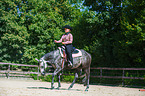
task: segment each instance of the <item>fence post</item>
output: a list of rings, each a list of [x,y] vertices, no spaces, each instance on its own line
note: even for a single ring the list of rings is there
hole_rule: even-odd
[[[100,70],[100,75],[102,79],[102,67]]]
[[[7,75],[7,78],[9,78],[10,66],[10,65],[9,63],[8,70],[6,77]]]
[[[38,66],[38,70],[37,77],[37,81],[39,78],[39,64]]]
[[[102,68],[100,68],[100,82],[101,84],[102,74]]]
[[[124,86],[124,73],[125,73],[123,69],[122,80],[122,86]]]

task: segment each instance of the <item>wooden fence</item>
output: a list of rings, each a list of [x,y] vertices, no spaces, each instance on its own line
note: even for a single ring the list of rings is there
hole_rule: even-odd
[[[125,76],[125,74],[126,76],[125,71],[137,71],[141,70],[145,71],[145,68],[109,68],[103,67],[100,67],[96,68],[91,68],[91,70],[99,70],[100,72],[99,73],[101,74],[92,76],[90,77],[99,78],[111,78],[118,79],[122,79],[122,85],[124,85],[124,79],[136,79],[145,80],[145,77],[142,76],[143,77],[133,77]],[[119,73],[122,75],[120,76],[110,76],[106,75],[108,76],[103,75],[103,70],[106,71],[104,70],[109,70],[109,71],[113,70],[117,70],[117,71],[121,70],[123,72]],[[145,76],[145,72],[143,73],[144,75]],[[105,72],[104,71],[104,73],[105,73]]]
[[[132,71],[135,70],[133,71],[137,70],[135,71],[144,70],[145,72],[145,68],[109,68],[103,67],[100,67],[96,68],[91,68],[91,73],[94,69],[96,74],[94,75],[90,74],[92,75],[89,77],[96,78],[112,78],[116,79],[114,78],[118,79],[122,79],[122,85],[124,85],[124,79],[138,79],[145,80],[145,78],[143,77],[129,77],[125,76],[125,71],[129,71],[128,70]],[[0,70],[0,73],[6,74],[7,78],[9,78],[9,74],[15,74],[13,73],[18,74],[37,74],[37,80],[40,73],[39,70],[39,66],[37,65],[29,65],[21,64],[7,63],[0,62],[0,65],[8,65],[8,69],[6,70]],[[37,67],[38,68],[37,72],[33,72],[21,71],[15,71],[11,70],[11,65],[21,66],[30,67]],[[110,75],[105,76],[103,72],[106,70],[110,70],[108,71],[115,70],[119,71],[119,70],[123,72],[119,73],[122,75],[120,76],[108,76]],[[62,74],[65,75],[70,75],[68,74]],[[97,71],[98,70],[100,71],[98,73],[97,72]],[[53,73],[48,73],[51,74]],[[145,76],[145,73],[143,73],[144,74]],[[47,73],[46,75],[48,75]]]
[[[0,62],[0,65],[8,65],[8,66],[7,70],[0,70],[0,73],[6,74],[6,77],[9,78],[10,74],[24,74],[25,77],[26,74],[37,74],[37,78],[38,80],[39,70],[39,66],[37,65],[31,65],[21,64],[7,63]],[[21,71],[15,71],[11,70],[11,65],[21,66],[28,67],[37,67],[38,68],[37,72],[33,72]],[[24,75],[15,75],[18,76],[22,76]]]

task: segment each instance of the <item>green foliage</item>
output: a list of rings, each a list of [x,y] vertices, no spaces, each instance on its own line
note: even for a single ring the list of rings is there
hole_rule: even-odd
[[[36,80],[37,80],[37,74],[30,74],[30,77],[31,75],[33,79]]]
[[[131,82],[134,80],[130,79],[126,79],[125,78],[124,83],[128,85],[132,83]],[[129,73],[127,71],[125,75],[127,77],[134,77],[131,75],[129,76]]]
[[[39,79],[40,77],[42,81],[44,81],[51,82],[52,80],[52,75],[48,75],[46,76],[40,76]],[[55,83],[57,81],[57,77],[55,75],[54,80]]]
[[[74,76],[63,75],[61,78],[63,79],[60,81],[65,82],[73,82],[74,78]],[[39,78],[38,79],[43,81],[52,82],[52,75],[48,75],[46,76],[39,76]],[[37,80],[37,74],[30,74],[30,76],[32,76],[34,80]],[[54,77],[54,82],[58,82],[57,76]]]
[[[55,2],[55,0],[47,0],[41,1],[37,0],[29,0],[25,1],[17,0],[16,1],[10,0],[4,1],[6,0],[2,0],[1,2],[2,10],[0,19],[1,21],[1,25],[2,25],[0,29],[1,31],[0,35],[1,37],[0,41],[1,53],[0,61],[7,61],[5,62],[11,61],[9,62],[23,63],[36,64],[36,62],[33,58],[39,58],[46,53],[52,51],[53,49],[53,45],[56,49],[58,47],[54,45],[54,40],[56,39],[60,39],[60,36],[64,33],[64,29],[63,31],[61,27],[67,24],[72,25],[73,19],[77,20],[78,15],[73,15],[79,11],[80,10],[72,8],[68,1],[64,1],[62,4],[58,2]]]
[[[64,75],[63,74],[61,82],[62,81],[69,82],[73,82],[74,78],[74,76],[70,76]],[[43,81],[52,82],[52,75],[49,75],[45,76],[39,76],[39,79]],[[54,82],[58,82],[57,76],[54,77]],[[32,75],[30,76],[34,76],[34,79],[37,79],[37,76],[35,75],[36,76]]]
[[[73,43],[74,47],[84,49],[89,52],[92,56],[92,62],[91,66],[96,67],[145,67],[144,62],[145,64],[145,47],[144,49],[145,43],[145,2],[142,0],[89,0],[27,0],[1,0],[0,3],[1,8],[0,11],[0,25],[1,23],[0,32],[0,55],[1,53],[0,60],[2,62],[10,62],[32,64],[37,64],[35,58],[39,58],[46,53],[51,51],[61,45],[59,44],[54,44],[54,40],[58,40],[64,32],[62,29],[63,26],[68,24],[73,27],[72,33],[74,38]]]
[[[87,25],[87,30],[90,30],[86,32],[90,33],[86,35],[91,35],[91,36],[87,38],[91,39],[90,38],[92,39],[87,41],[90,41],[84,44],[86,45],[82,47],[90,51],[94,59],[93,58],[93,63],[97,65],[95,66],[110,67],[144,67],[144,62],[145,62],[143,58],[145,57],[144,52],[144,31],[144,15],[145,17],[144,10],[144,1],[142,0],[141,1],[127,0],[122,1],[120,0],[116,2],[117,1],[109,0],[111,1],[105,0],[93,0],[95,1],[89,0],[85,0],[84,5],[91,6],[89,10],[93,10],[97,13],[92,17],[86,21],[89,21]],[[87,37],[85,35],[81,37]],[[89,43],[88,44],[88,45],[85,44]]]
[[[74,76],[68,75],[63,75],[63,81],[68,82],[73,82],[74,78]]]

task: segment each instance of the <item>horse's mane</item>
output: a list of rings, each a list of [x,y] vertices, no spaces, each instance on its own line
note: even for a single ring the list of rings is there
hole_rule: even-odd
[[[59,49],[52,51],[48,53],[43,56],[45,60],[48,60],[49,58],[53,58],[57,55],[59,50],[57,50]]]

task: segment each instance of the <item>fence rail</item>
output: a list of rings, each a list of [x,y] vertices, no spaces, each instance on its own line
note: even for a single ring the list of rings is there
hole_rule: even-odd
[[[103,67],[99,67],[95,68],[91,68],[91,70],[100,70],[99,74],[100,73],[98,76],[90,76],[96,78],[101,78],[99,79],[104,78],[111,78],[118,79],[122,79],[122,85],[124,85],[124,79],[136,79],[145,80],[145,77],[129,77],[125,76],[125,71],[129,70],[132,71],[137,71],[141,70],[145,71],[145,68],[112,68]],[[122,76],[104,76],[103,74],[103,70],[122,70]],[[145,74],[145,73],[144,72],[144,74]]]
[[[91,72],[93,70],[97,70],[101,71],[99,73],[99,75],[92,76],[92,75],[89,77],[98,78],[111,78],[118,79],[122,79],[122,85],[124,85],[124,79],[138,79],[145,80],[145,78],[143,77],[126,77],[125,75],[125,71],[129,70],[134,71],[132,70],[136,71],[134,70],[138,71],[141,70],[145,71],[145,68],[112,68],[102,67],[99,67],[95,68],[91,68]],[[6,70],[0,70],[0,73],[6,73],[7,78],[9,78],[10,74],[14,74],[12,73],[19,74],[37,74],[37,80],[40,73],[39,70],[39,66],[37,65],[31,65],[21,64],[7,63],[0,62],[0,65],[8,65],[8,69]],[[22,72],[18,71],[12,71],[11,69],[11,65],[21,66],[30,67],[37,67],[38,68],[37,72],[28,72],[20,71]],[[122,70],[121,76],[107,76],[109,75],[105,76],[103,73],[103,70],[119,70],[117,71]],[[65,75],[71,75],[69,74],[62,74]],[[53,73],[49,73],[50,75]],[[53,66],[48,66],[51,67]],[[94,71],[96,72],[98,71]],[[143,74],[145,74],[144,72]],[[48,75],[47,73],[46,75]]]
[[[102,67],[98,67],[96,68],[90,68],[93,69],[97,69],[102,70],[100,69],[109,70],[145,70],[145,68],[114,68]]]
[[[6,63],[0,62],[0,65],[12,65],[23,66],[34,67],[38,67],[38,65],[32,65],[20,64],[8,63]]]
[[[8,65],[8,69],[6,70],[0,70],[0,73],[6,73],[6,77],[9,78],[10,74],[14,74],[12,73],[19,74],[37,74],[37,78],[38,80],[39,72],[39,66],[37,65],[31,65],[21,64],[7,63],[0,62],[0,65]],[[37,67],[38,68],[37,72],[31,72],[17,71],[11,71],[11,65],[21,66],[30,67]],[[20,75],[18,76],[22,76],[24,75]],[[17,76],[19,75],[14,75]]]

